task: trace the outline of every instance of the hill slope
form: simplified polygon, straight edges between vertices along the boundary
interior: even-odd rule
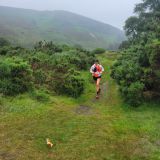
[[[65,43],[75,45],[80,45],[86,48],[93,49],[91,48],[102,47],[108,49],[114,49],[118,47],[118,46],[124,38],[124,33],[120,30],[110,25],[99,22],[79,15],[65,11],[37,11],[25,9],[20,9],[0,6],[0,37],[5,37],[10,40],[14,44],[19,44],[23,46],[31,47],[36,41],[45,40],[50,40],[54,41],[58,43]]]

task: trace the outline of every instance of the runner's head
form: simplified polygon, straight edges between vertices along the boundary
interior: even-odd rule
[[[96,65],[99,64],[99,60],[95,60],[95,63]]]

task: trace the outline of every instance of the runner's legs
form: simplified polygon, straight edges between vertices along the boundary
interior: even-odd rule
[[[100,88],[100,84],[101,78],[98,78],[96,82],[96,88],[97,94],[99,92]]]

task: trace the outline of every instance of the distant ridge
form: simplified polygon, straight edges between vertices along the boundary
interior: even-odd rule
[[[62,44],[79,45],[89,49],[100,47],[107,49],[116,49],[119,45],[125,38],[123,31],[117,28],[107,24],[70,12],[61,10],[49,11],[39,11],[28,9],[24,9],[8,7],[0,6],[0,37],[3,37],[11,41],[11,43],[21,45],[27,47],[31,47],[38,41],[42,40],[53,41]]]

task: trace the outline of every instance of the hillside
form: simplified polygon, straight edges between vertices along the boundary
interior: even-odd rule
[[[12,44],[19,44],[26,47],[30,47],[38,41],[43,40],[47,40],[47,41],[51,40],[57,43],[66,43],[72,45],[80,45],[86,48],[91,49],[98,47],[102,47],[108,49],[116,49],[124,38],[124,33],[120,30],[110,25],[99,22],[76,14],[65,11],[37,11],[25,9],[12,8],[8,7],[4,7],[0,6],[0,37],[4,37],[11,41]]]

